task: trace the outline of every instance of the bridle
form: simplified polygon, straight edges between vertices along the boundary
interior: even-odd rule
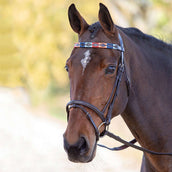
[[[101,111],[95,106],[87,102],[80,100],[72,100],[67,103],[66,108],[67,115],[67,119],[69,119],[69,117],[70,109],[74,108],[78,108],[85,113],[87,118],[90,122],[95,130],[96,140],[97,142],[99,139],[99,137],[106,135],[124,144],[125,145],[123,145],[119,147],[110,148],[106,146],[98,144],[100,146],[106,148],[110,150],[122,150],[130,146],[141,151],[157,155],[167,155],[172,156],[172,153],[164,153],[156,152],[149,150],[145,148],[134,145],[135,142],[137,142],[135,138],[129,142],[128,142],[113,134],[108,131],[108,126],[110,125],[112,114],[112,112],[118,93],[122,77],[124,72],[126,73],[125,69],[124,58],[124,50],[125,52],[123,41],[121,36],[118,32],[118,36],[120,44],[121,45],[109,43],[105,43],[85,42],[81,42],[75,43],[74,47],[79,48],[97,48],[112,49],[117,50],[121,52],[120,59],[119,57],[117,72],[114,85],[110,96],[107,102],[102,111]],[[86,108],[87,108],[93,111],[98,115],[102,122],[98,127],[96,125],[90,114],[87,110]],[[100,134],[99,130],[104,124],[105,128],[104,131]],[[128,79],[126,74],[126,76],[126,82],[127,92],[128,90]],[[107,110],[107,114],[105,118],[105,113]]]
[[[100,43],[84,42],[80,42],[75,44],[75,47],[88,48],[99,48],[114,49],[120,51],[121,53],[118,65],[116,78],[115,81],[111,94],[107,102],[102,111],[101,112],[98,108],[91,104],[87,102],[79,100],[73,100],[68,103],[66,107],[66,110],[69,118],[69,112],[71,108],[78,108],[82,110],[86,115],[89,121],[90,121],[94,128],[96,136],[96,140],[98,141],[99,140],[99,136],[103,136],[106,132],[108,126],[109,126],[111,119],[113,107],[116,99],[120,84],[122,76],[124,72],[124,50],[123,41],[119,33],[118,38],[119,36],[120,45],[108,43]],[[85,109],[88,108],[95,112],[99,117],[102,121],[102,123],[97,127],[91,116],[87,110]],[[101,128],[104,124],[105,126],[105,130],[100,134],[99,132],[100,126]],[[105,116],[105,112],[107,112],[106,118]]]

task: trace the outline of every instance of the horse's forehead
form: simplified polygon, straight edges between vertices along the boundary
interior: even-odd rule
[[[92,33],[88,30],[85,31],[79,38],[79,42],[109,42],[110,40],[105,34],[101,28],[100,28],[93,37],[91,36],[95,33]]]
[[[84,54],[84,58],[81,59],[81,63],[83,70],[82,69],[82,74],[83,74],[87,66],[91,60],[91,57],[90,50],[86,50]]]
[[[82,72],[83,74],[85,70],[93,61],[93,63],[96,62],[96,64],[100,63],[105,57],[107,58],[108,56],[111,57],[111,50],[107,50],[95,48],[74,48],[74,52],[76,52],[72,55],[72,59],[73,63],[77,65],[78,67],[78,63],[82,68]],[[104,33],[102,30],[103,29],[100,29],[94,38],[91,39],[91,34],[89,30],[85,31],[79,38],[79,42],[106,42],[110,43],[111,41]]]
[[[82,67],[86,67],[89,63],[94,62],[99,63],[97,62],[101,61],[104,56],[103,55],[103,54],[107,54],[109,53],[105,53],[103,49],[93,48],[74,48],[74,53],[71,55],[71,59],[72,63],[78,65],[78,63],[80,63]]]

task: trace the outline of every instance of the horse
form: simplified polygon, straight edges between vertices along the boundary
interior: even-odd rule
[[[64,136],[64,148],[70,161],[86,163],[92,161],[96,154],[97,143],[100,137],[104,135],[111,119],[120,114],[133,135],[140,145],[143,147],[156,152],[172,152],[172,73],[172,45],[164,42],[142,32],[136,28],[125,28],[115,25],[107,7],[101,3],[98,16],[99,21],[91,25],[89,25],[76,8],[74,4],[69,7],[68,12],[69,22],[73,31],[77,33],[80,41],[74,45],[71,55],[67,61],[65,67],[68,73],[70,84],[70,97],[71,101],[67,104],[68,124]],[[144,152],[141,167],[141,172],[168,172],[172,171],[172,157],[165,155],[163,156]]]

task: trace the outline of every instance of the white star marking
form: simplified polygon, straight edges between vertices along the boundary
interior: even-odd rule
[[[91,59],[90,54],[90,50],[87,50],[84,54],[85,57],[82,59],[81,58],[81,62],[83,69],[82,74],[83,74],[85,70],[87,65],[90,61]]]

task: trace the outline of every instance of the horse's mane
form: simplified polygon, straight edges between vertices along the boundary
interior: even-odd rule
[[[131,27],[127,28],[123,28],[116,25],[116,27],[126,34],[128,36],[133,40],[137,42],[139,41],[137,40],[146,41],[146,42],[148,45],[153,46],[158,49],[163,50],[165,49],[170,51],[171,53],[172,51],[172,44],[165,43],[165,42],[154,37],[150,35],[144,33],[139,30],[139,29]],[[101,27],[99,22],[97,22],[89,26],[89,29],[94,36]],[[95,34],[94,32],[95,30]]]
[[[127,35],[134,40],[138,39],[137,40],[147,41],[147,45],[148,44],[155,47],[155,48],[160,49],[170,49],[168,50],[172,51],[172,44],[169,44],[165,42],[150,35],[144,33],[139,30],[139,29],[131,27],[129,28],[124,28],[117,26],[120,30],[121,30]]]

